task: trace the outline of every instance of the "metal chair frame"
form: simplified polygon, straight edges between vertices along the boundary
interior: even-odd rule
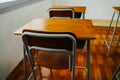
[[[68,53],[70,57],[69,68],[72,74],[71,79],[72,80],[74,80],[75,72],[75,61],[76,47],[76,39],[73,35],[69,34],[61,34],[63,33],[59,34],[55,33],[55,34],[48,33],[47,35],[47,33],[43,34],[45,33],[40,33],[28,32],[24,32],[22,36],[22,38],[25,50],[27,53],[30,63],[32,71],[32,73],[34,77],[35,80],[36,80],[36,76],[34,68],[35,65],[33,57],[31,54],[32,52],[31,53],[32,49],[33,49],[45,51],[56,52],[63,52]],[[72,51],[70,51],[66,49],[61,49],[47,48],[33,45],[31,46],[27,45],[26,41],[26,37],[28,37],[28,36],[32,37],[35,38],[33,37],[44,38],[54,38],[52,39],[57,38],[67,38],[72,41],[72,47],[71,45]],[[24,65],[26,65],[25,63]]]

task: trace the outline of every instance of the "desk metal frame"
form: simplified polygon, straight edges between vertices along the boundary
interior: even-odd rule
[[[115,80],[113,79],[117,78],[117,80],[120,80],[119,76],[120,72],[120,64],[119,64],[112,78],[112,80]]]
[[[115,8],[117,7],[113,7],[115,10],[112,17],[110,24],[108,27],[108,28],[105,39],[104,40],[104,44],[106,44],[108,48],[107,55],[108,57],[110,55],[110,51],[112,47],[112,43],[114,39],[114,37],[117,27],[120,15],[120,7]],[[114,27],[112,35],[110,42],[110,44],[108,44],[108,39],[107,41],[109,33],[113,20],[115,16],[115,14],[117,11],[117,17],[115,21],[116,21]],[[117,41],[117,47],[120,40],[120,35],[119,38]]]

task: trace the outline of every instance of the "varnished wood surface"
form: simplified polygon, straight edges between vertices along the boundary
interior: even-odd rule
[[[79,39],[94,39],[96,38],[96,34],[94,30],[94,28],[92,24],[92,21],[91,20],[87,20],[73,19],[41,19],[37,18],[39,19],[34,19],[19,29],[14,32],[15,35],[21,35],[23,30],[26,29],[28,29],[38,31],[42,31],[57,32],[70,32],[74,33],[77,37]]]
[[[99,26],[104,27],[108,27],[110,23],[110,20],[92,20],[93,24],[93,26]],[[111,25],[111,27],[114,27],[116,21],[114,19]],[[119,19],[117,27],[120,27],[120,21]]]
[[[113,9],[119,13],[120,13],[120,6],[114,6]]]
[[[108,58],[106,55],[107,51],[107,49],[106,45],[103,45],[103,40],[104,40],[107,28],[101,27],[103,28],[95,27],[96,35],[96,40],[93,40],[91,43],[91,49],[90,66],[91,66],[90,69],[90,80],[111,80],[112,78],[112,76],[116,69],[118,65],[119,63],[120,65],[120,47],[116,48],[115,46],[116,44],[114,41],[113,46],[111,50],[111,54]],[[35,73],[37,73],[37,79],[40,80],[70,80],[70,74],[69,70],[53,70],[53,76],[50,75],[49,69],[45,68],[42,67],[42,73],[43,77],[44,78],[40,79],[39,70]],[[23,62],[21,61],[18,65],[8,77],[6,80],[24,80],[23,66]],[[77,55],[76,53],[77,58],[76,61],[76,65],[80,65],[85,66],[86,60],[86,45],[85,48],[85,52],[83,55],[82,52],[83,51],[77,50]],[[76,69],[75,76],[75,80],[86,80],[86,72],[84,70],[80,69]],[[28,72],[29,74],[31,70],[30,69],[29,63],[27,62]],[[112,33],[113,32],[110,32],[110,36]],[[36,56],[35,54],[35,57],[37,60]],[[114,37],[117,38],[117,36]],[[118,34],[117,32],[116,34]],[[21,54],[23,54],[22,52]],[[31,80],[33,80],[32,78]]]
[[[84,6],[54,6],[50,8],[73,8],[75,12],[81,13],[80,12],[84,13],[86,11],[86,7]]]

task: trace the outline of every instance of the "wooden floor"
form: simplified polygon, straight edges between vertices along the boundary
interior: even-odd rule
[[[113,46],[110,52],[110,56],[108,57],[106,56],[107,50],[107,49],[106,45],[103,45],[103,41],[105,37],[106,32],[106,28],[105,27],[103,28],[99,27],[95,27],[96,33],[97,33],[96,37],[97,37],[95,41],[94,39],[91,43],[91,54],[90,61],[91,59],[90,64],[90,80],[111,80],[112,76],[116,69],[118,65],[119,63],[120,65],[120,47],[116,48],[115,46],[115,42],[114,41]],[[39,70],[37,69],[39,71],[35,72],[37,73],[37,79],[40,80],[70,80],[70,75],[71,77],[69,70],[53,70],[53,76],[50,75],[50,73],[49,69],[42,67],[42,77],[43,75],[42,79],[40,79]],[[22,60],[19,64],[7,78],[7,80],[23,80],[24,78],[23,68],[23,64]],[[85,65],[86,59],[86,48],[85,46],[85,51],[83,52],[85,52],[83,55],[81,51],[82,50],[77,50],[77,54],[76,65],[86,66]],[[82,69],[76,69],[75,76],[75,80],[86,80],[86,71]],[[27,63],[27,65],[29,69],[28,68],[28,73],[30,73],[31,69],[30,71],[29,63]],[[32,78],[31,80],[33,80]]]

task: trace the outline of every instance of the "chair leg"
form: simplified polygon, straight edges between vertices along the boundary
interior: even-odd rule
[[[41,67],[39,64],[37,65],[40,72],[40,79],[42,79]],[[38,50],[36,50],[37,58],[39,57],[38,54]]]
[[[26,53],[25,46],[23,46],[23,52],[24,60],[23,58],[24,68],[24,76],[25,80],[27,80],[27,73],[26,60]]]
[[[34,65],[32,61],[33,61],[28,53],[29,60],[30,62],[30,64],[32,71],[34,78],[34,80],[36,80],[36,75],[34,69]]]

